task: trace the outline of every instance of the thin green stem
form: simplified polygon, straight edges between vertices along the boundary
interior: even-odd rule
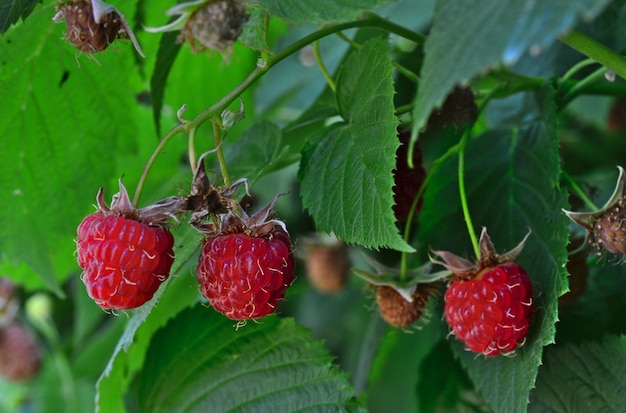
[[[323,62],[320,52],[319,47],[319,41],[315,41],[313,44],[313,48],[316,61],[318,66],[328,85],[333,92],[336,90],[336,86],[331,76]]]
[[[449,148],[444,154],[434,161],[431,168],[412,203],[405,225],[404,233],[403,237],[405,242],[409,243],[411,230],[411,226],[416,207],[419,200],[423,195],[430,182],[431,179],[446,160],[459,152],[460,143],[457,143]],[[408,253],[403,252],[401,256],[400,271],[400,279],[402,280],[406,279],[408,271]]]
[[[156,159],[165,146],[176,134],[186,131],[195,131],[203,123],[217,116],[275,65],[304,47],[320,39],[332,34],[339,33],[344,30],[361,27],[370,27],[380,29],[408,39],[419,44],[423,44],[426,38],[422,35],[383,19],[376,15],[368,13],[362,19],[344,23],[326,26],[302,38],[274,55],[262,54],[263,58],[258,61],[257,66],[243,81],[220,100],[199,114],[193,119],[177,126],[168,132],[158,145],[145,167],[137,187],[133,201],[134,206],[138,204],[147,176]],[[191,147],[187,151],[195,156],[195,149]],[[190,147],[195,145],[191,136]],[[218,159],[223,157],[218,149]],[[190,160],[191,165],[195,164],[195,160]],[[224,176],[226,182],[229,176]]]
[[[417,84],[419,83],[419,76],[406,67],[395,61],[392,61],[392,63],[396,69],[414,83]],[[361,49],[362,45],[354,41],[348,37],[343,33],[337,33],[338,36],[352,47],[356,49]]]
[[[188,135],[188,156],[191,169],[194,174],[196,172],[198,165],[197,165],[195,145],[195,137],[197,129],[198,128],[194,127],[189,130]]]
[[[186,124],[180,124],[169,131],[162,140],[161,140],[144,167],[142,174],[137,185],[133,199],[133,204],[136,208],[138,206],[139,202],[147,176],[157,158],[163,150],[164,148],[174,136],[180,133],[184,132],[187,126]]]
[[[213,129],[214,141],[221,172],[225,187],[226,186],[230,186],[230,180],[222,148],[221,142],[220,127],[218,121],[213,121]]]
[[[406,38],[419,44],[423,44],[425,40],[425,36],[383,19],[373,14],[366,14],[364,18],[357,20],[344,23],[326,26],[313,33],[306,36],[265,60],[260,61],[257,66],[244,81],[219,101],[195,117],[191,122],[193,124],[198,124],[202,123],[223,110],[269,70],[272,67],[294,53],[306,46],[322,38],[348,29],[360,27],[372,27],[390,32]]]
[[[597,211],[599,208],[595,204],[585,193],[575,180],[566,172],[562,170],[562,174],[565,179],[574,192],[580,197],[587,206],[589,208],[593,211]]]
[[[413,72],[409,69],[402,65],[397,62],[393,61],[392,63],[395,68],[406,77],[411,81],[416,84],[419,84],[420,79],[418,75]]]
[[[474,229],[468,204],[465,186],[464,174],[465,162],[464,163],[465,155],[465,149],[470,129],[462,136],[459,149],[458,168],[459,192],[461,200],[461,205],[464,218],[476,258],[480,260],[480,251],[478,238]]]
[[[568,92],[564,95],[561,101],[561,106],[565,106],[566,104],[570,102],[593,84],[597,83],[601,79],[602,79],[609,69],[605,67],[601,67],[595,71],[585,78],[578,82],[570,88]]]
[[[356,49],[357,49],[361,48],[361,44],[358,43],[349,38],[349,37],[342,32],[338,32],[340,33],[337,33],[337,36],[341,38],[341,39],[352,47]]]
[[[617,74],[626,80],[626,58],[625,58],[604,45],[577,31],[571,31],[559,38],[565,44],[612,70]]]
[[[573,78],[579,71],[586,67],[597,63],[595,60],[588,58],[579,62],[573,66],[561,77],[560,82],[562,84]]]

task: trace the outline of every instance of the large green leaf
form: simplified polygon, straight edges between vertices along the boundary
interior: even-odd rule
[[[3,34],[11,25],[15,23],[21,18],[24,20],[28,17],[38,3],[39,3],[43,0],[0,0],[0,34]]]
[[[554,107],[551,100],[551,93],[538,95],[534,111],[525,113],[525,118],[516,129],[491,131],[468,141],[465,157],[465,181],[469,206],[474,224],[478,227],[486,226],[498,251],[506,251],[518,244],[529,229],[533,232],[517,261],[528,273],[533,282],[535,310],[526,344],[511,358],[503,357],[485,358],[466,351],[458,341],[451,339],[458,354],[478,389],[496,411],[519,412],[525,411],[529,393],[534,384],[544,346],[553,342],[557,317],[557,299],[567,289],[565,264],[567,260],[566,246],[568,242],[567,220],[560,209],[567,206],[565,197],[559,188],[560,171],[557,140],[555,134]],[[458,195],[457,157],[446,161],[434,176],[426,193],[420,218],[419,237],[422,242],[439,250],[449,250],[466,257],[470,251]]]
[[[610,0],[565,0],[526,2],[515,0],[504,0],[489,2],[478,0],[442,0],[437,2],[431,33],[425,44],[425,58],[421,73],[420,87],[416,96],[413,113],[414,121],[414,134],[424,125],[433,108],[441,105],[449,91],[458,83],[465,83],[491,66],[500,63],[509,65],[515,63],[529,48],[534,53],[539,53],[555,41],[556,37],[574,26],[579,18],[590,19],[597,15],[608,4]]]
[[[133,150],[136,125],[134,120],[133,71],[132,49],[125,50],[121,43],[119,52],[105,53],[97,57],[99,64],[95,64],[62,40],[63,25],[52,24],[53,4],[37,9],[24,24],[15,25],[6,32],[2,41],[2,69],[0,73],[0,147],[0,195],[4,201],[0,204],[0,268],[11,268],[10,276],[32,289],[45,286],[57,290],[57,280],[64,280],[75,267],[72,253],[76,227],[93,203],[98,188],[108,182],[114,173],[117,154]]]
[[[550,411],[563,413],[610,412],[616,412],[623,411],[626,401],[626,337],[609,336],[602,342],[584,342],[578,345],[570,344],[563,346],[546,349],[544,364],[540,369],[537,381],[537,388],[531,394],[531,401],[529,412],[543,412]]]
[[[243,178],[249,179],[250,183],[254,183],[258,178],[270,172],[276,168],[277,164],[289,149],[288,145],[282,145],[282,134],[280,128],[275,124],[269,121],[261,121],[245,131],[244,136],[233,145],[228,148],[226,152],[226,161],[229,166],[229,172],[234,179]]]
[[[413,250],[400,237],[394,223],[395,219],[392,211],[393,197],[393,180],[391,172],[395,165],[395,153],[400,141],[396,138],[398,121],[394,113],[393,98],[394,93],[392,76],[393,68],[389,54],[389,47],[385,40],[374,39],[367,42],[346,60],[337,82],[337,97],[338,113],[343,121],[327,127],[311,138],[303,149],[299,177],[302,182],[302,194],[303,204],[310,212],[318,226],[327,232],[331,232],[348,242],[361,244],[372,248],[387,247],[405,251]]]
[[[293,23],[327,23],[353,19],[362,11],[370,10],[376,6],[382,4],[387,3],[391,0],[322,0],[312,1],[290,0],[258,0],[258,3],[264,8],[268,10],[271,15]]]
[[[345,374],[332,364],[332,359],[320,341],[313,340],[307,330],[295,324],[292,319],[266,318],[259,323],[251,323],[236,329],[233,322],[209,308],[198,305],[181,313],[154,336],[138,386],[139,403],[142,411],[151,413],[251,411],[291,412],[298,411],[354,411],[353,399],[354,391],[349,385]]]
[[[387,332],[376,349],[376,353],[370,373],[366,396],[367,406],[372,412],[421,411],[420,406],[425,404],[432,399],[434,394],[440,395],[441,387],[421,401],[422,395],[426,389],[433,389],[427,383],[431,382],[435,373],[431,371],[426,371],[422,366],[437,345],[447,333],[447,329],[443,321],[433,317],[429,319],[428,315],[436,304],[433,299],[425,312],[423,318],[417,324],[417,331],[407,331],[403,329],[388,327]],[[439,365],[438,369],[443,370],[443,366]]]

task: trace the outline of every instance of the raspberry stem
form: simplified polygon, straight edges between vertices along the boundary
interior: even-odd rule
[[[348,29],[360,27],[368,27],[377,28],[400,36],[419,44],[424,44],[426,37],[382,18],[372,13],[366,13],[360,19],[344,23],[326,26],[315,32],[295,42],[281,51],[273,55],[264,55],[262,60],[246,79],[221,99],[189,121],[186,121],[170,130],[161,141],[146,164],[137,186],[133,200],[133,205],[137,206],[148,174],[159,154],[172,137],[182,132],[187,132],[189,136],[189,146],[190,162],[193,168],[195,162],[195,131],[203,123],[217,116],[275,65],[304,47],[325,37]],[[221,170],[224,181],[228,186],[229,178],[221,149],[216,146]],[[216,127],[214,122],[214,132]]]
[[[217,153],[217,156],[221,171],[223,180],[226,187],[230,186],[230,180],[225,161],[221,144],[220,128],[218,122],[213,121],[213,132],[215,145]]]
[[[464,170],[465,164],[464,159],[466,145],[471,129],[472,128],[468,128],[461,138],[459,149],[458,164],[458,171],[459,191],[464,218],[476,258],[480,260],[480,249],[477,235],[474,229],[468,205],[464,179]]]
[[[328,85],[331,90],[335,93],[336,86],[331,76],[323,62],[320,52],[319,47],[319,40],[316,40],[313,44],[314,55],[318,66]]]
[[[567,45],[610,69],[623,78],[626,78],[626,58],[620,55],[602,44],[597,42],[589,37],[577,31],[573,30],[559,38],[559,40]]]
[[[169,141],[175,136],[180,133],[184,132],[187,126],[186,124],[180,124],[169,131],[163,138],[159,143],[153,152],[151,156],[144,167],[143,171],[136,188],[133,199],[132,203],[135,208],[137,207],[149,172],[154,164],[157,158],[160,154]]]
[[[568,183],[571,188],[583,201],[592,211],[596,211],[599,209],[591,199],[586,195],[582,189],[574,179],[566,172],[562,170],[562,174],[564,178]]]

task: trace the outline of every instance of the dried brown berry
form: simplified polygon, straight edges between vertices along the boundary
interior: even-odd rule
[[[339,291],[344,287],[348,279],[348,274],[350,265],[346,247],[343,242],[338,242],[334,245],[312,244],[307,246],[307,250],[305,258],[305,264],[309,281],[315,288],[324,293],[330,293]]]
[[[599,217],[593,229],[591,243],[598,248],[602,248],[609,252],[616,254],[626,254],[626,200],[621,199],[616,206],[609,210]]]
[[[598,210],[590,212],[576,212],[563,210],[572,221],[581,226],[587,231],[589,243],[596,251],[599,256],[603,250],[611,253],[626,256],[626,173],[622,167],[618,165],[619,176],[613,193],[603,207]]]
[[[245,6],[239,2],[234,0],[222,0],[218,1],[209,1],[195,11],[182,29],[179,37],[179,41],[187,40],[191,46],[193,53],[199,53],[207,49],[219,51],[224,51],[232,47],[232,46],[242,32],[243,26],[249,17]]]
[[[14,322],[0,329],[0,375],[12,381],[25,381],[34,377],[39,370],[41,362],[40,359],[40,350],[35,340],[28,330],[20,324]]]
[[[114,7],[105,3],[101,0],[77,0],[61,3],[56,6],[57,12],[52,21],[59,22],[65,20],[67,27],[65,37],[74,47],[83,52],[90,53],[95,53],[103,51],[117,39],[131,39],[138,53],[143,56],[143,53],[133,33],[123,15]]]
[[[419,320],[423,313],[424,309],[429,297],[433,295],[436,290],[424,284],[418,284],[414,292],[411,297],[413,301],[407,301],[394,287],[383,285],[377,287],[376,298],[381,316],[389,325],[401,328],[409,326]]]

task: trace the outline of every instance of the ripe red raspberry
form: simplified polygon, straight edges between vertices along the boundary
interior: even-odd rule
[[[396,167],[393,172],[394,178],[394,203],[393,210],[398,221],[406,221],[408,217],[412,205],[426,177],[426,173],[423,167],[422,154],[421,149],[418,144],[415,145],[412,157],[414,168],[410,168],[408,164],[408,151],[410,135],[410,131],[400,131],[399,138],[401,143],[396,152]],[[416,205],[414,213],[417,214],[421,208],[422,202],[421,198]]]
[[[218,229],[211,224],[199,229],[208,235],[200,256],[196,274],[200,286],[200,291],[217,311],[234,320],[256,319],[274,312],[278,304],[293,281],[294,262],[289,234],[280,220],[266,220],[276,199],[258,213],[249,218],[241,209],[239,216],[229,213],[221,215],[221,222]]]
[[[5,327],[0,328],[0,375],[12,381],[20,382],[29,380],[37,374],[41,365],[40,350],[34,338],[26,328],[17,322],[13,322]]]
[[[168,278],[170,269],[174,259],[173,247],[174,239],[166,225],[167,218],[176,212],[177,202],[174,198],[136,211],[132,206],[125,189],[120,181],[120,193],[115,196],[110,209],[104,201],[102,188],[98,195],[99,210],[85,218],[78,228],[77,249],[79,266],[84,270],[82,278],[89,294],[101,308],[123,310],[135,308],[150,300],[162,282]]]
[[[532,310],[532,285],[525,271],[517,264],[510,262],[486,269],[471,280],[460,279],[451,284],[444,296],[446,320],[456,337],[465,344],[469,350],[489,356],[512,352],[524,342],[529,326],[529,320]]]
[[[510,354],[525,342],[533,306],[532,284],[525,270],[513,261],[521,252],[530,233],[513,249],[501,255],[497,253],[484,227],[479,242],[480,256],[476,264],[445,250],[432,252],[444,261],[431,260],[436,263],[442,265],[452,272],[453,281],[444,295],[446,320],[457,338],[464,343],[469,350],[489,356],[495,356],[501,354]]]

